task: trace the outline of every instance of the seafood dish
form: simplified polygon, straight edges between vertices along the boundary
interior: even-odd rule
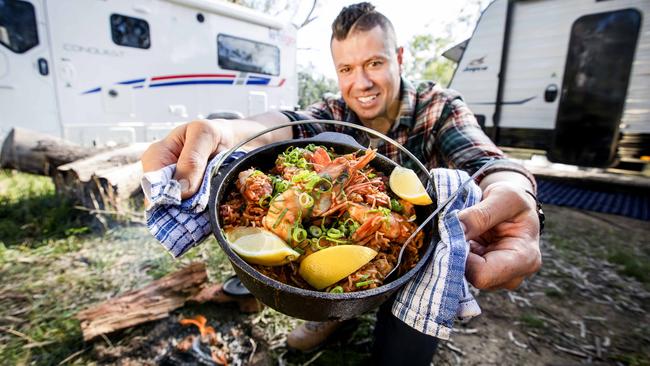
[[[413,205],[391,193],[386,173],[373,167],[372,162],[376,155],[376,150],[368,149],[346,154],[338,154],[334,149],[314,144],[303,147],[291,146],[277,156],[271,169],[264,170],[254,166],[240,172],[232,184],[226,188],[224,199],[218,203],[218,219],[224,232],[243,227],[259,228],[273,233],[299,254],[278,265],[249,264],[263,275],[286,284],[304,289],[315,290],[301,275],[299,268],[301,261],[313,254],[334,246],[351,245],[364,246],[378,252],[373,258],[352,273],[332,284],[319,290],[334,293],[344,293],[372,289],[383,285],[387,274],[395,267],[401,247],[416,229],[416,211]],[[424,241],[424,234],[420,231],[406,248],[399,271],[403,273],[414,267],[419,259],[419,251]]]

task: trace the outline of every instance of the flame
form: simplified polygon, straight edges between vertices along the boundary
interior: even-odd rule
[[[210,326],[206,326],[207,320],[204,316],[198,315],[194,318],[188,318],[180,320],[180,324],[184,326],[193,325],[197,326],[199,330],[202,337],[204,337],[209,334],[210,335],[216,335],[214,328]]]

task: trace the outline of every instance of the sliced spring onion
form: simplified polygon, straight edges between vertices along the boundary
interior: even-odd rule
[[[319,183],[319,187],[318,185],[317,190],[324,193],[329,192],[332,190],[333,186],[331,181],[324,178],[323,178],[317,183]]]
[[[344,233],[339,230],[335,228],[331,228],[329,229],[328,229],[326,234],[328,238],[338,239],[344,236]]]
[[[391,210],[397,212],[401,212],[403,209],[403,207],[401,203],[397,200],[393,198],[391,198],[390,202],[391,206]]]
[[[369,280],[365,281],[362,281],[355,283],[355,285],[357,288],[367,286],[375,282],[375,280]]]
[[[330,293],[344,293],[344,291],[342,287],[340,286],[336,286],[330,290]]]
[[[265,195],[259,199],[258,204],[259,206],[264,208],[269,207],[271,199],[271,196],[267,195]]]
[[[313,225],[309,227],[309,232],[312,236],[317,238],[321,236],[322,236],[322,230],[317,226]]]
[[[301,242],[307,238],[307,234],[306,230],[302,228],[297,227],[293,229],[292,235],[292,239],[296,242]]]
[[[305,208],[309,208],[313,206],[314,202],[314,198],[306,192],[302,192],[299,197],[299,202],[301,206]]]
[[[282,220],[288,210],[288,208],[284,208],[280,214],[279,216],[274,223],[272,227],[273,228],[275,229],[279,224]]]

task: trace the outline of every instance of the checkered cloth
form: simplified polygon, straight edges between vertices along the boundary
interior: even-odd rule
[[[425,267],[409,282],[400,290],[392,309],[394,315],[418,331],[443,339],[448,339],[455,319],[472,317],[480,314],[481,310],[470,292],[464,275],[465,264],[469,249],[457,213],[461,209],[476,204],[481,198],[481,189],[472,182],[465,187],[463,192],[440,213],[438,222],[439,240],[433,255]],[[174,257],[179,257],[205,239],[212,233],[207,210],[210,188],[210,176],[221,154],[213,158],[209,163],[201,187],[195,195],[182,202],[180,184],[172,178],[175,171],[175,165],[168,166],[158,171],[146,173],[142,181],[142,188],[150,203],[146,213],[147,225],[150,231]],[[432,169],[435,178],[438,203],[444,202],[469,176],[464,171],[445,169]],[[237,152],[225,159],[224,166],[243,156],[244,152]]]

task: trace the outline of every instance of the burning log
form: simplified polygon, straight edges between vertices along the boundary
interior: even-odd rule
[[[207,282],[207,273],[204,263],[196,262],[180,270],[155,281],[144,288],[132,291],[80,312],[75,316],[80,322],[84,340],[90,340],[97,336],[137,325],[142,323],[167,317],[170,312],[184,305],[187,300],[200,291],[201,286]]]
[[[80,312],[75,317],[80,320],[84,340],[91,340],[97,336],[133,326],[150,321],[164,318],[168,316],[170,312],[185,305],[186,302],[196,302],[200,303],[211,302],[221,303],[230,302],[236,302],[241,312],[253,312],[260,311],[262,306],[253,296],[235,297],[223,293],[221,284],[209,284],[205,264],[201,262],[195,262],[184,268],[155,281],[143,288],[129,292]]]

